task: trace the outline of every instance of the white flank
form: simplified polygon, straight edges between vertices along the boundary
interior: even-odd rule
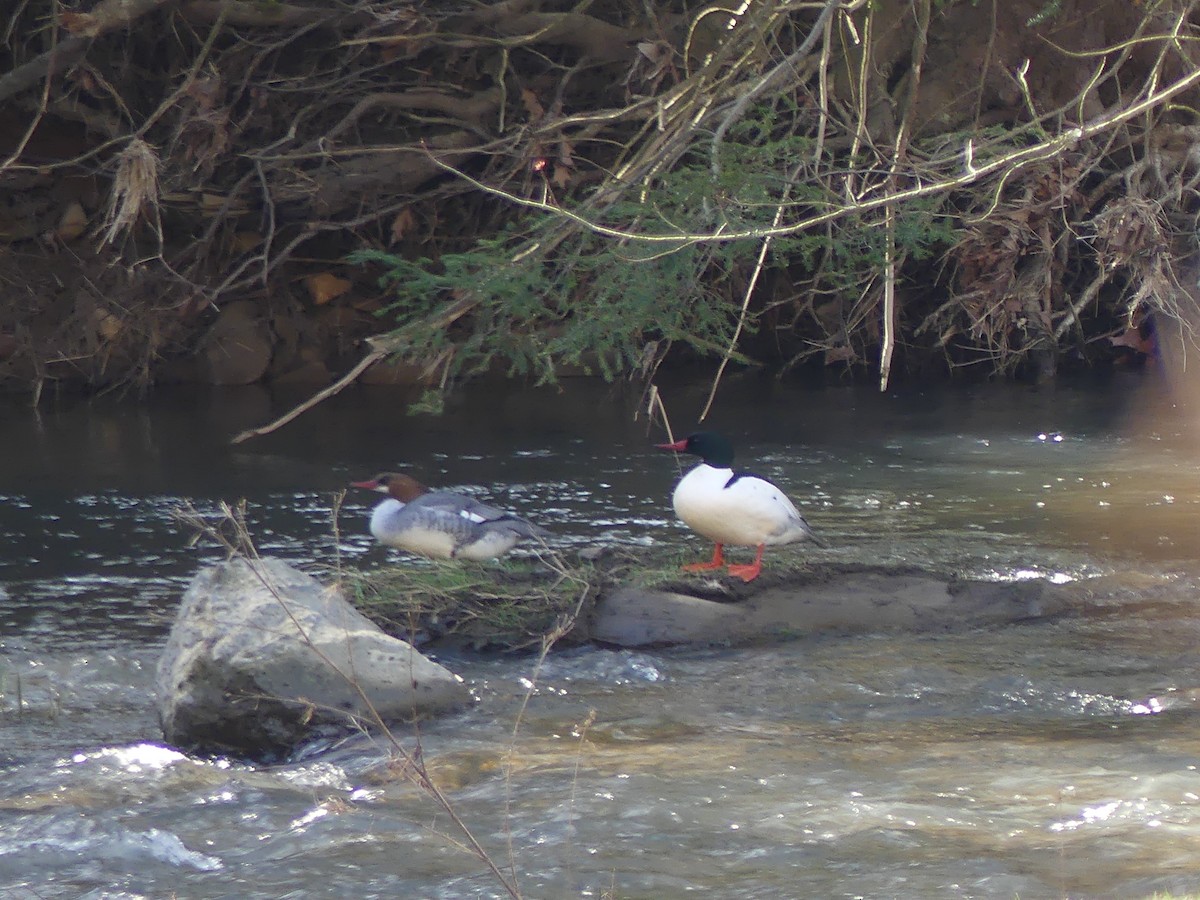
[[[717,543],[739,546],[778,545],[804,540],[811,534],[806,522],[790,499],[772,483],[758,476],[743,475],[731,484],[732,470],[701,464],[690,471],[678,484],[673,495],[675,513],[691,529]]]

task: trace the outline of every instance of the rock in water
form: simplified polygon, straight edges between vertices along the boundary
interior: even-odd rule
[[[265,758],[288,752],[316,727],[374,721],[371,706],[384,721],[406,720],[460,706],[471,698],[461,678],[419,653],[408,642],[388,636],[348,603],[340,593],[282,561],[268,558],[252,562],[237,558],[205,569],[195,576],[186,591],[158,665],[156,698],[165,740],[184,749]]]

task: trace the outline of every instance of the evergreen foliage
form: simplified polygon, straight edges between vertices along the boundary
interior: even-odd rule
[[[702,356],[729,352],[736,361],[752,362],[730,346],[741,306],[742,274],[752,266],[781,203],[793,218],[836,207],[838,201],[822,184],[788,180],[786,173],[814,151],[811,139],[782,128],[772,108],[761,107],[729,134],[713,167],[698,143],[677,168],[662,175],[643,191],[623,195],[606,210],[605,225],[633,237],[618,238],[579,228],[558,237],[565,223],[552,212],[517,214],[499,236],[479,239],[468,250],[412,259],[377,250],[357,251],[351,259],[381,267],[380,282],[395,298],[379,314],[393,325],[392,334],[405,357],[442,363],[449,378],[476,374],[498,365],[511,375],[529,375],[540,383],[553,382],[564,365],[609,379],[647,370],[670,345],[683,344]],[[820,271],[827,291],[851,291],[884,265],[886,240],[879,211],[845,218],[836,229],[800,232],[777,238],[771,244],[768,264],[783,273]],[[899,208],[892,225],[895,253],[922,260],[952,244],[957,232],[938,200],[921,199]],[[474,301],[469,319],[450,329],[428,327],[447,302],[468,296]],[[754,332],[754,315],[742,327]],[[645,242],[638,236],[675,240]]]

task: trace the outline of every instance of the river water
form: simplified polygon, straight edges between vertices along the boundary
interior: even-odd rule
[[[848,387],[798,389],[753,379],[727,382],[710,423],[735,438],[741,461],[785,484],[829,549],[777,549],[828,561],[893,562],[993,579],[1040,578],[1097,585],[1087,614],[942,633],[823,634],[772,645],[639,651],[585,648],[534,658],[449,658],[478,698],[472,709],[423,725],[418,745],[458,816],[528,897],[1155,897],[1200,892],[1200,619],[1197,615],[1200,453],[1195,430],[1154,381],[1132,375],[1084,385],[905,388],[886,395]],[[582,381],[557,391],[472,392],[439,418],[400,416],[398,397],[385,390],[349,390],[274,434],[231,447],[228,438],[299,401],[255,389],[157,395],[146,403],[109,399],[0,406],[4,443],[0,502],[0,897],[504,897],[504,887],[461,846],[456,823],[387,765],[387,748],[359,740],[275,767],[187,757],[162,744],[152,704],[153,668],[184,584],[217,550],[193,544],[173,513],[186,500],[205,513],[244,497],[259,549],[314,571],[404,563],[364,535],[371,495],[348,495],[335,532],[330,498],[350,480],[399,467],[432,484],[469,489],[553,528],[562,543],[688,544],[700,559],[709,549],[674,523],[668,502],[676,463],[648,446],[666,436],[638,413],[640,398]],[[663,388],[676,430],[685,434],[705,398],[703,383]]]

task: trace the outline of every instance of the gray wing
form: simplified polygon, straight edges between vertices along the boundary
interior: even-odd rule
[[[426,530],[443,532],[451,535],[456,543],[464,543],[475,539],[479,529],[479,524],[454,512],[450,509],[410,502],[401,510],[396,513],[394,524],[397,529],[417,528]]]
[[[508,515],[504,510],[484,504],[466,495],[456,492],[439,490],[425,493],[409,503],[410,506],[434,508],[450,512],[476,522],[481,522],[501,518]]]
[[[526,537],[543,538],[547,536],[547,532],[522,518],[502,509],[485,504],[469,496],[456,492],[439,490],[426,493],[409,503],[409,507],[423,507],[436,510],[445,514],[459,518],[468,523],[481,524],[489,524],[507,529]]]

